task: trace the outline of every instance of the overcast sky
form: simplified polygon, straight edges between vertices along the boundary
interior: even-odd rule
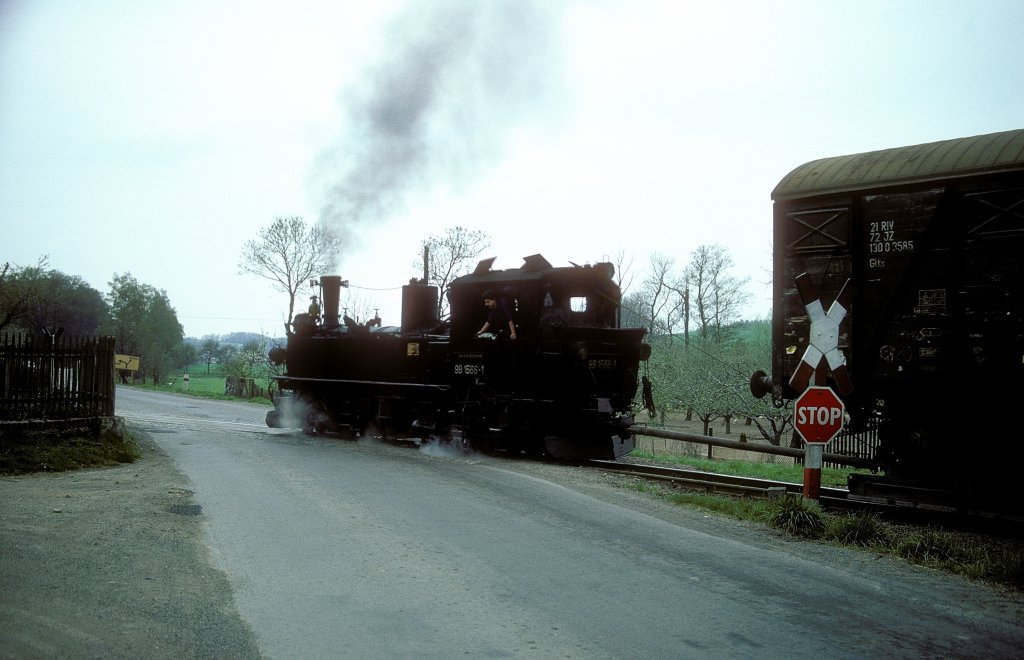
[[[242,244],[279,216],[328,222],[347,239],[335,271],[353,283],[348,293],[379,306],[386,325],[399,323],[397,287],[418,275],[419,240],[455,225],[484,230],[493,237],[497,267],[518,267],[523,256],[540,252],[557,265],[597,262],[626,250],[638,275],[654,250],[683,262],[697,245],[726,245],[741,276],[751,277],[749,317],[766,317],[770,310],[771,189],[791,170],[808,160],[1024,127],[1024,4],[1018,0],[850,0],[722,2],[423,0],[409,2],[141,0],[0,0],[0,260],[30,266],[47,254],[50,266],[106,291],[114,273],[127,273],[167,293],[189,337],[249,330],[280,336],[288,301],[264,281],[237,271]]]

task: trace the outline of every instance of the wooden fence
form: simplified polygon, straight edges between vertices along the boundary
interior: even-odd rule
[[[64,339],[59,337],[14,335],[6,333],[0,336],[0,420],[9,421],[32,420],[60,420],[76,418],[107,417],[114,415],[115,390],[114,379],[114,337]]]

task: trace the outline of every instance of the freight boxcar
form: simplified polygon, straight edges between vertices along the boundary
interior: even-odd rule
[[[854,429],[878,422],[880,446],[874,461],[892,479],[853,481],[851,490],[875,496],[898,482],[905,490],[944,491],[961,503],[1006,498],[1022,467],[1019,410],[1024,374],[1024,129],[991,134],[817,160],[801,165],[784,177],[774,190],[774,285],[772,377],[752,379],[754,394],[771,394],[779,405],[796,397],[809,384],[831,384],[845,399]]]

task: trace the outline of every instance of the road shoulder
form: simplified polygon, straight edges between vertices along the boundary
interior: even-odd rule
[[[136,432],[142,456],[136,463],[110,468],[0,478],[0,581],[4,586],[0,602],[0,657],[257,657],[259,653],[252,632],[236,612],[228,579],[214,567],[203,536],[201,508],[193,500],[188,480],[148,437]]]

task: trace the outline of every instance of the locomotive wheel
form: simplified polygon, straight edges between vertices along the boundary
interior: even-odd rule
[[[446,437],[449,444],[461,452],[467,454],[472,451],[472,444],[467,435],[464,428],[460,426],[451,426],[447,432]]]
[[[328,421],[325,419],[307,419],[303,427],[303,434],[311,436],[319,436],[325,434],[328,429]]]
[[[321,403],[310,404],[303,426],[303,432],[305,435],[316,436],[321,435],[327,432],[331,423],[331,419]]]
[[[543,437],[530,437],[528,440],[524,441],[522,451],[525,455],[536,458],[543,457],[546,453],[546,449]]]

